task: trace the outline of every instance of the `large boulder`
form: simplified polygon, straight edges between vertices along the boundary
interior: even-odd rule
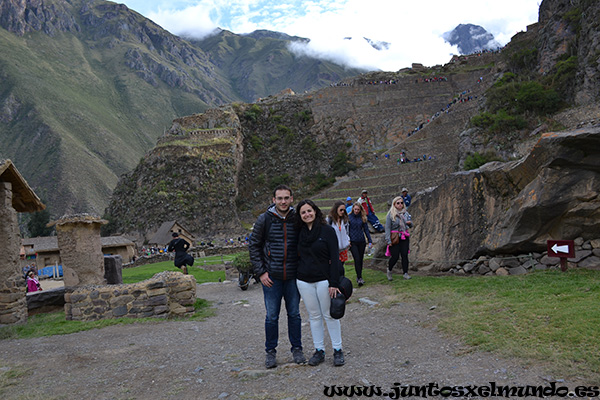
[[[590,240],[600,236],[600,125],[569,132],[544,134],[529,155],[520,160],[507,163],[489,163],[476,170],[457,173],[434,190],[420,195],[411,207],[411,213],[416,224],[411,237],[411,258],[432,263],[440,267],[450,262],[475,258],[480,255],[515,254],[545,250],[547,239],[573,239],[580,237]]]

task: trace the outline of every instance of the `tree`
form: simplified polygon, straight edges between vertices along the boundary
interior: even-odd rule
[[[50,214],[47,208],[43,210],[33,213],[27,225],[28,230],[31,236],[32,237],[49,236],[53,233],[54,229],[53,227],[49,227],[45,226],[50,222]]]

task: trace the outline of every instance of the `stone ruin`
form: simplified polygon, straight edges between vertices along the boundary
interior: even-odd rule
[[[65,287],[65,315],[67,320],[94,320],[110,318],[127,317],[131,318],[185,316],[193,314],[196,295],[196,284],[194,276],[168,271],[157,274],[149,280],[133,284],[122,284],[121,273],[121,262],[113,257],[104,257],[101,250],[100,228],[106,221],[87,214],[77,214],[64,217],[50,224],[56,226],[57,236],[62,261]],[[109,266],[110,272],[105,267]]]
[[[26,289],[23,282],[19,259],[20,239],[17,212],[32,212],[44,210],[45,206],[29,186],[10,160],[0,160],[0,243],[4,244],[0,255],[0,324],[9,324],[26,322],[28,315],[26,296]]]

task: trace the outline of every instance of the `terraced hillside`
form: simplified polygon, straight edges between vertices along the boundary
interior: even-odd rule
[[[393,197],[399,194],[402,187],[408,187],[413,196],[416,192],[438,185],[447,175],[457,171],[459,164],[459,135],[471,117],[476,114],[483,101],[483,94],[493,81],[494,70],[489,68],[471,73],[448,76],[456,93],[448,95],[445,83],[423,83],[421,87],[426,93],[423,98],[430,103],[431,114],[419,130],[399,133],[403,139],[397,144],[385,150],[372,155],[364,161],[361,168],[338,180],[334,186],[318,194],[315,198],[318,205],[327,209],[334,201],[344,199],[348,196],[355,198],[359,196],[362,189],[367,189],[376,210],[385,210]],[[414,115],[406,120],[414,120],[414,129],[422,123]],[[398,163],[403,151],[409,163]],[[413,91],[412,96],[417,102],[419,98]],[[446,108],[455,98],[456,102]],[[406,109],[402,109],[403,113],[408,113]],[[419,157],[422,161],[414,162]]]

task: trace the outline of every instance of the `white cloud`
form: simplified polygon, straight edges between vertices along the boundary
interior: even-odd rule
[[[303,54],[321,57],[348,65],[393,70],[409,66],[414,62],[430,65],[446,63],[457,49],[444,42],[441,34],[452,30],[459,24],[470,23],[483,26],[502,45],[506,44],[515,33],[526,29],[526,25],[536,22],[540,0],[424,0],[417,3],[397,0],[320,0],[177,0],[170,2],[168,8],[160,8],[161,0],[146,0],[144,6],[148,11],[138,10],[174,34],[191,34],[203,38],[219,27],[240,34],[263,28],[312,39],[308,45],[294,47]],[[362,37],[391,43],[389,50],[375,51]],[[124,3],[138,3],[140,0],[128,0]],[[352,41],[343,40],[344,37],[353,37]]]

